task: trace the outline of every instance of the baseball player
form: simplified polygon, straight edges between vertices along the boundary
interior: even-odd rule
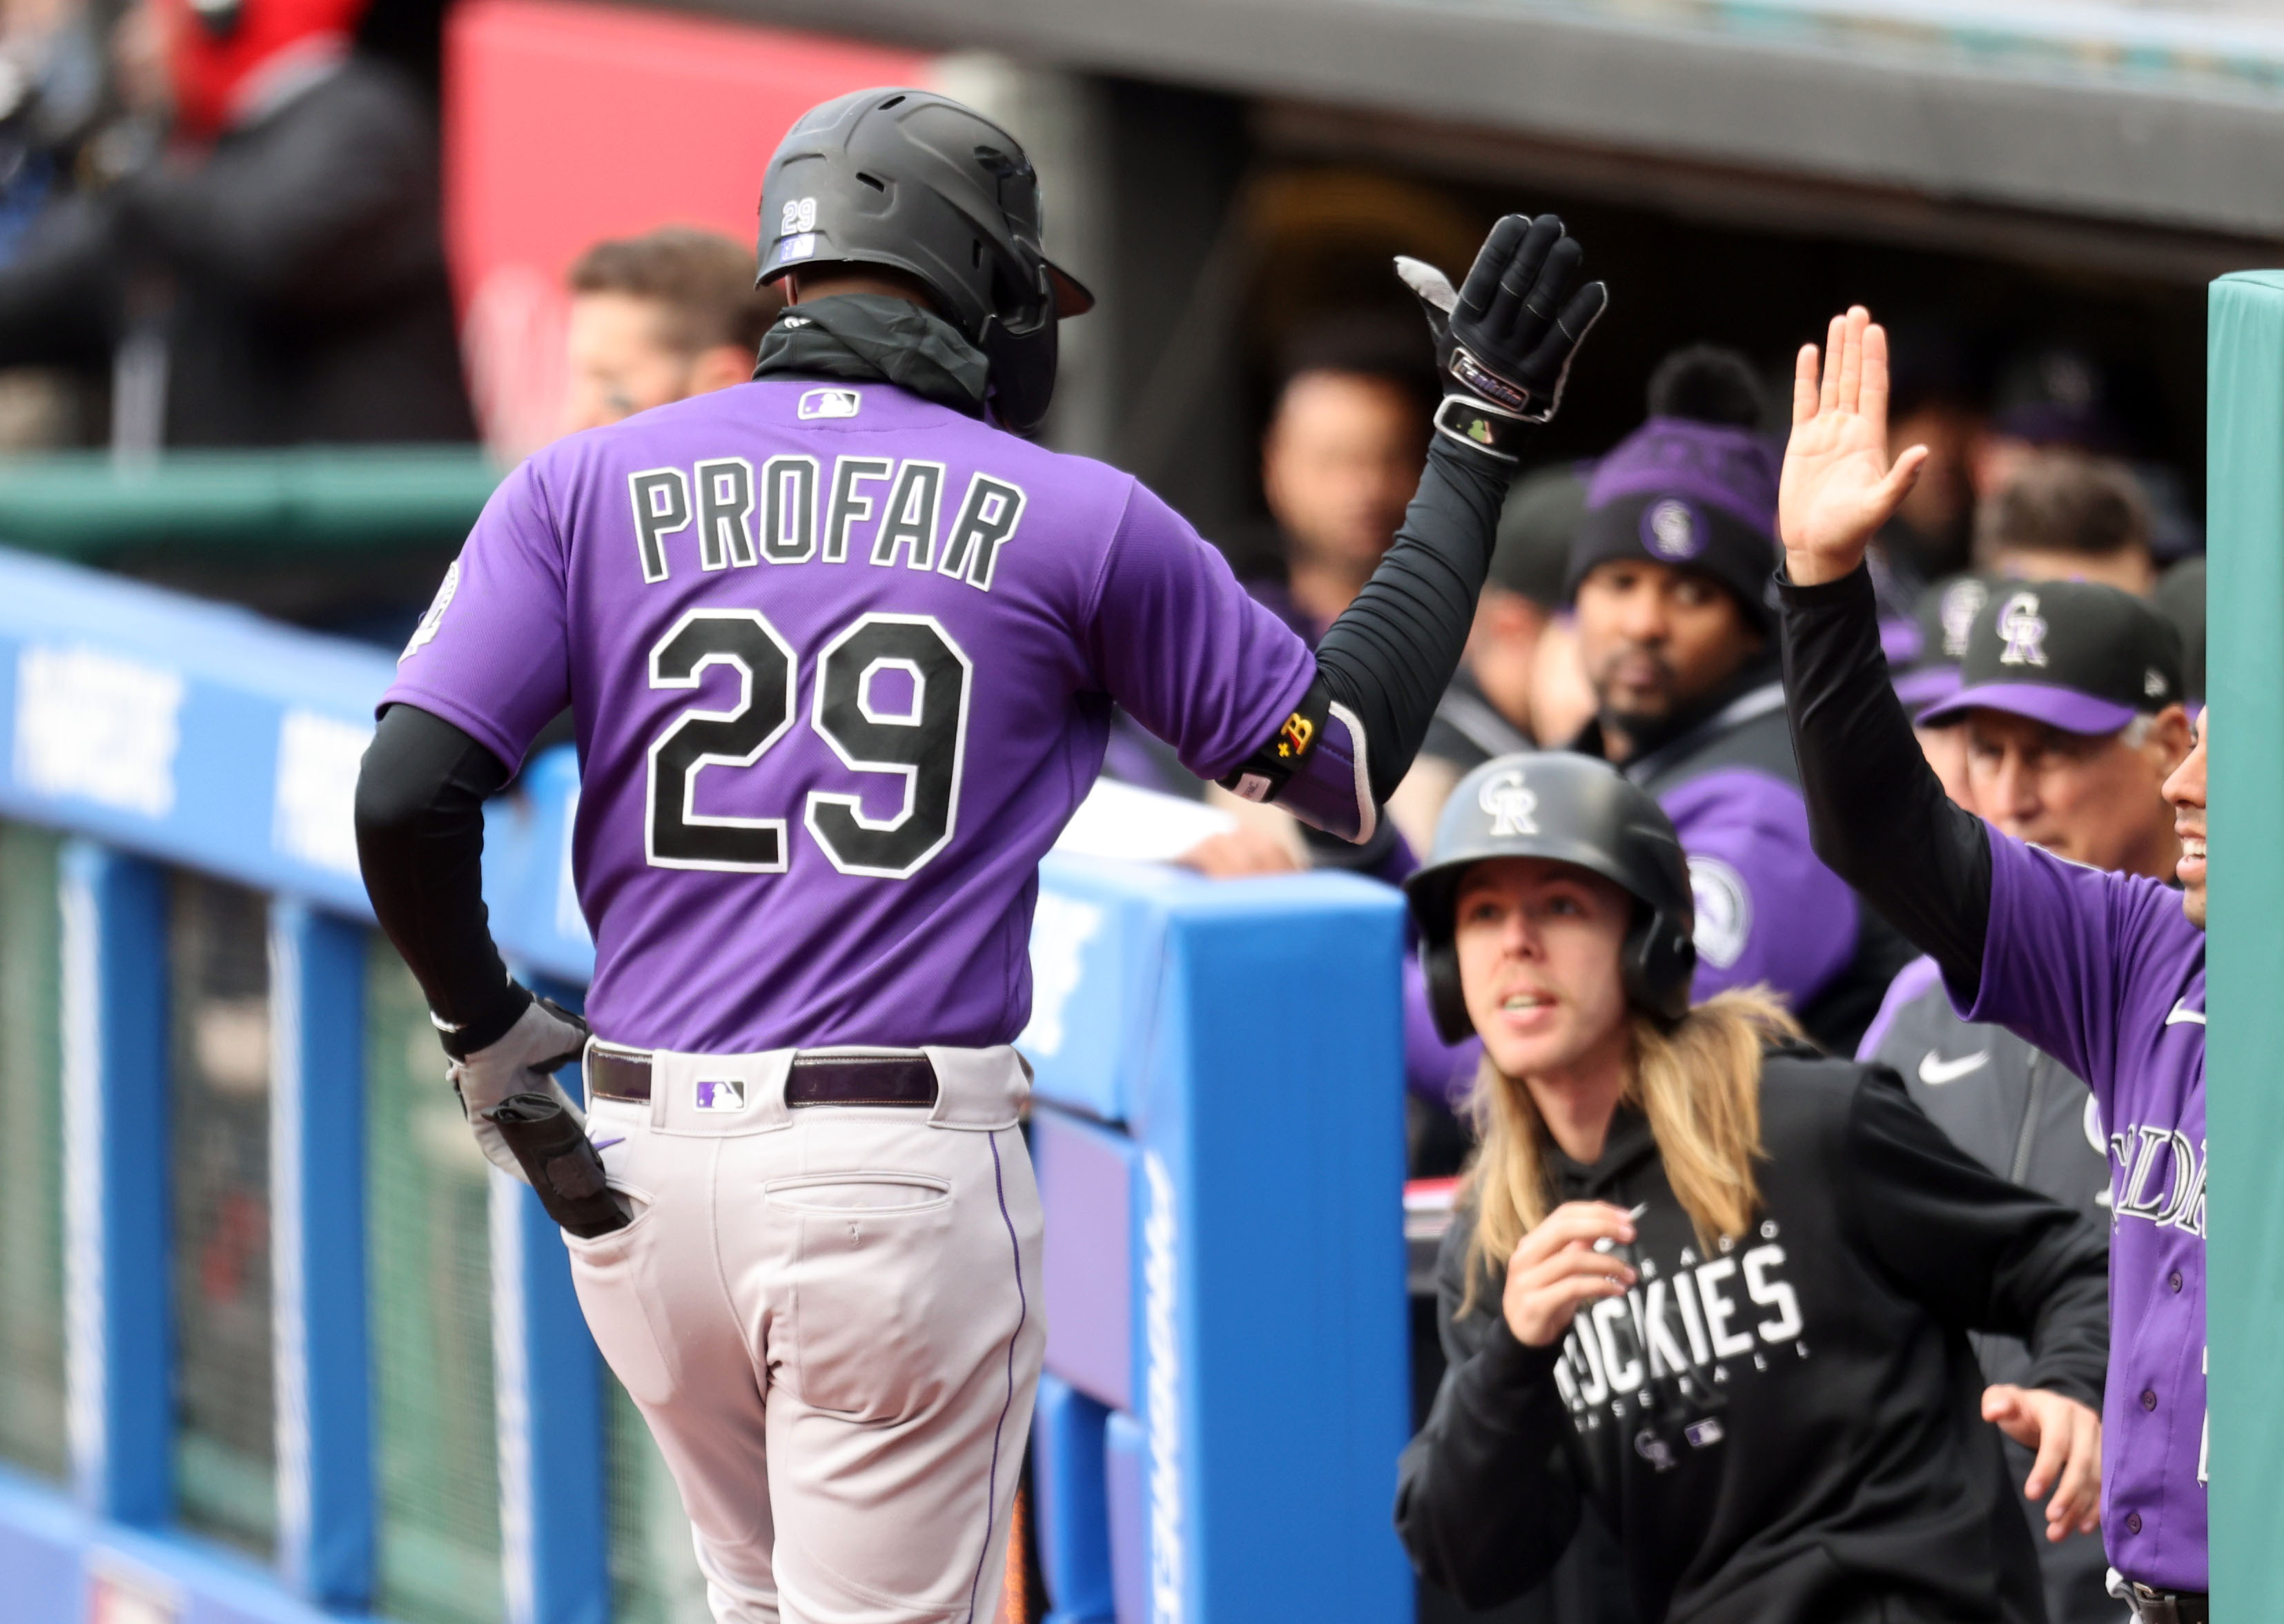
[[[1114,702],[1174,746],[1192,769],[1355,840],[1416,751],[1465,640],[1520,435],[1555,410],[1574,351],[1606,301],[1553,216],[1500,221],[1461,290],[1415,262],[1447,386],[1419,495],[1379,572],[1315,652],[1242,591],[1216,551],[1130,476],[1026,442],[1050,402],[1058,322],[1091,300],[1042,254],[1036,174],[1007,132],[941,95],[887,88],[832,100],[802,117],[770,161],[762,197],[761,273],[792,301],[763,343],[754,380],[557,441],[512,473],[488,506],[403,656],[358,785],[360,851],[378,917],[422,983],[478,1137],[500,1166],[513,1162],[482,1112],[583,1053],[589,1130],[632,1222],[567,1245],[588,1323],[656,1435],[688,1509],[717,1620],[905,1624],[989,1618],[1041,1348],[1038,1205],[1019,1127],[1036,865],[1097,775]],[[583,763],[574,869],[598,956],[583,1025],[512,982],[489,937],[480,891],[481,800],[509,778],[537,726],[568,704]]]
[[[1863,549],[1910,488],[1927,454],[1916,446],[1888,460],[1886,338],[1860,307],[1832,321],[1819,382],[1817,347],[1802,349],[1781,495],[1783,639],[1788,704],[1817,852],[1936,962],[1954,1006],[1966,1019],[2006,1026],[2090,1084],[2112,1162],[2112,1351],[2106,1386],[2102,1534],[2118,1594],[2145,1620],[2202,1624],[2209,1615],[2205,1347],[2205,737],[2202,720],[2193,751],[2163,785],[2181,843],[2178,894],[2155,879],[2072,864],[1993,829],[1949,800],[1913,742],[1882,660]],[[1996,668],[2025,675],[2053,667],[2054,630],[2031,604],[2001,608]]]
[[[2179,636],[2147,600],[2091,582],[2007,582],[1972,621],[1964,640],[1965,687],[1916,716],[1916,728],[1951,726],[1965,735],[1967,804],[2000,830],[2070,862],[2162,879],[2177,864],[2180,847],[2159,786],[2188,753],[2191,730],[2183,707]],[[2085,1080],[2004,1027],[1961,1020],[1952,1006],[1936,961],[1922,956],[1898,975],[1858,1054],[1897,1069],[1916,1104],[1966,1152],[2011,1181],[2072,1206],[2107,1229],[2111,1198],[2108,1151]],[[2106,1590],[2107,1559],[2098,1538],[2074,1533],[2041,1548],[2049,1624],[2116,1624],[2119,1608]],[[2030,1359],[2016,1339],[1985,1336],[1975,1346],[1988,1380],[2016,1383]],[[2045,621],[2045,665],[2007,664],[2008,629],[2030,613]],[[2030,1453],[2010,1443],[2008,1459],[2018,1479],[2032,1472]]]

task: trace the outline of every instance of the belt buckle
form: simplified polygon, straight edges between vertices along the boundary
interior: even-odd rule
[[[2156,1590],[2138,1581],[2130,1581],[2130,1600],[2135,1618],[2142,1624],[2178,1624],[2180,1617],[2177,1598],[2171,1594]]]

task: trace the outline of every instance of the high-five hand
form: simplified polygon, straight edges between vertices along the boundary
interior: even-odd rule
[[[1803,345],[1796,362],[1791,432],[1780,479],[1778,518],[1788,577],[1795,584],[1815,585],[1842,578],[1858,567],[1867,543],[1912,488],[1928,454],[1924,445],[1909,448],[1889,466],[1887,433],[1888,371],[1885,332],[1859,305],[1831,321],[1819,384],[1818,347]]]

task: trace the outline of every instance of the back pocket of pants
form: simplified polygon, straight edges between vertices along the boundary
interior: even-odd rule
[[[892,1420],[922,1409],[961,1373],[946,1370],[950,1318],[958,1314],[952,1198],[948,1182],[921,1174],[852,1170],[772,1181],[764,1187],[765,1202],[778,1218],[800,1226],[788,1287],[793,1347],[784,1362],[797,1396],[814,1408],[872,1421]]]

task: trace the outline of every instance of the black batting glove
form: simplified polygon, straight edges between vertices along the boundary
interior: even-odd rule
[[[1435,419],[1439,433],[1509,465],[1518,460],[1523,428],[1549,420],[1559,406],[1575,353],[1607,304],[1607,287],[1599,280],[1576,286],[1584,252],[1552,213],[1531,220],[1513,214],[1501,219],[1486,239],[1462,288],[1455,293],[1444,273],[1416,259],[1398,257],[1396,271],[1422,301],[1449,391]]]

